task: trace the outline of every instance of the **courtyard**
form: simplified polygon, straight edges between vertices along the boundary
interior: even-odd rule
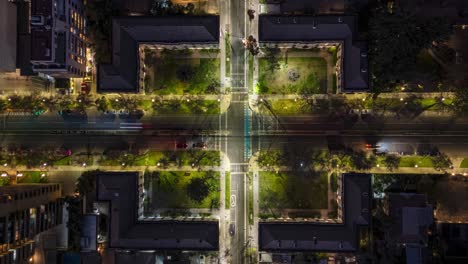
[[[163,49],[159,50],[145,49],[144,52],[145,56],[144,63],[146,67],[145,86],[145,91],[147,94],[168,95],[178,95],[189,94],[194,95],[217,94],[220,84],[220,54],[218,49],[193,49],[175,50]]]
[[[210,216],[214,210],[219,209],[220,203],[220,176],[219,172],[211,171],[154,171],[145,173],[145,189],[147,188],[148,196],[145,198],[144,207],[145,214],[175,217],[193,215]]]
[[[310,172],[304,173],[282,172],[259,172],[259,215],[261,218],[296,217],[304,217],[319,218],[323,215],[322,210],[326,216],[328,209],[328,190],[329,186],[328,179],[328,174],[325,172]]]
[[[259,59],[259,75],[256,90],[257,94],[302,94],[306,95],[330,93],[336,91],[336,84],[334,81],[334,72],[336,61],[336,50],[330,49],[317,49],[308,50],[302,49],[265,49]]]

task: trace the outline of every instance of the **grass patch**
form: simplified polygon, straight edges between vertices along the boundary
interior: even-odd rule
[[[23,174],[23,176],[21,177],[17,177],[17,182],[20,183],[47,183],[47,178],[46,176],[42,177],[42,175],[43,173],[45,176],[45,172],[39,171],[25,171],[23,172],[19,172]]]
[[[270,63],[267,58],[259,58],[259,82],[263,88],[259,91],[264,94],[322,94],[327,92],[327,65],[325,59],[313,57],[292,57],[286,58],[282,57],[278,59],[280,67],[272,72],[268,68]],[[290,76],[292,72],[298,73],[298,77],[295,81],[291,80]]]
[[[230,77],[230,72],[231,74],[230,68],[231,64],[230,60],[231,52],[230,35],[229,33],[226,33],[225,38],[225,46],[226,58],[225,67],[226,73],[225,71],[226,77]]]
[[[208,172],[204,171],[198,172],[168,171],[162,171],[155,173],[149,178],[153,187],[152,194],[151,207],[154,209],[178,209],[201,208],[219,208],[220,197],[219,194],[220,189],[219,172]],[[193,200],[188,193],[188,186],[192,180],[198,178],[204,179],[204,180],[209,187],[209,193],[205,198],[200,201]]]
[[[468,158],[464,158],[461,163],[460,166],[460,168],[468,168]]]
[[[277,174],[273,172],[260,172],[259,175],[260,179],[259,186],[259,196],[260,209],[263,213],[278,209],[326,209],[328,206],[328,182],[327,173],[322,172],[312,175],[300,175],[287,172],[281,172]]]
[[[402,156],[400,160],[399,167],[413,167],[416,165],[419,167],[433,167],[433,162],[431,157],[425,156]]]
[[[190,100],[188,103],[186,100],[180,101],[182,100],[165,100],[161,102],[156,102],[153,104],[153,108],[156,114],[174,114],[178,115],[179,114],[183,115],[190,114],[220,114],[220,103],[216,100]]]
[[[72,160],[71,156],[66,156],[62,158],[53,162],[53,165],[56,166],[63,166],[70,165],[72,161]]]
[[[147,78],[148,86],[149,90],[156,94],[162,95],[171,94],[210,94],[215,93],[219,85],[219,70],[220,62],[218,58],[219,49],[206,58],[207,52],[203,52],[203,58],[193,53],[197,52],[187,49],[185,50],[164,50],[158,53],[149,54],[145,60],[148,71],[151,77]]]
[[[330,175],[330,187],[332,191],[333,192],[337,192],[339,184],[338,186],[338,174],[335,172]]]
[[[337,75],[335,74],[332,75],[333,81],[332,88],[333,94],[336,94],[337,92],[338,87],[337,86]]]
[[[248,214],[249,224],[252,225],[254,224],[253,218],[254,212],[254,199],[253,180],[253,173],[251,172],[249,172],[248,183]]]
[[[271,109],[275,114],[280,115],[289,115],[306,114],[310,114],[309,108],[305,106],[307,103],[303,100],[298,98],[296,102],[292,99],[280,99],[278,100],[271,100],[269,101],[271,108]]]
[[[230,208],[230,195],[231,197],[230,188],[230,172],[226,171],[225,176],[225,208],[228,209]]]
[[[250,52],[248,55],[249,70],[248,75],[248,87],[249,91],[253,91],[253,86],[254,68],[254,57]]]
[[[138,106],[143,110],[147,111],[151,109],[152,107],[152,101],[147,99],[143,99],[145,100],[141,100],[138,102]]]

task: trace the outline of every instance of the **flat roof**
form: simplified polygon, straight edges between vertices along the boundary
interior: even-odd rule
[[[139,88],[139,44],[149,43],[172,44],[215,43],[219,43],[219,16],[187,16],[149,17],[130,17],[114,18],[112,21],[112,64],[99,65],[97,88],[99,92],[138,92]]]
[[[97,175],[97,187],[96,189],[98,201],[106,201],[110,203],[109,227],[110,247],[115,248],[138,249],[169,249],[202,250],[217,250],[219,246],[219,226],[218,221],[178,221],[174,220],[164,221],[138,221],[137,217],[138,203],[138,172],[102,172]]]
[[[295,42],[304,43],[334,41],[339,41],[343,43],[342,51],[343,53],[343,85],[342,89],[344,92],[365,91],[369,89],[368,75],[367,46],[365,42],[356,41],[357,36],[356,23],[356,16],[350,16],[326,15],[318,16],[302,15],[298,16],[276,15],[259,15],[259,42],[268,43]]]
[[[367,228],[369,223],[371,206],[371,178],[369,174],[361,174],[349,173],[347,174],[342,174],[343,188],[343,194],[342,194],[344,206],[343,211],[343,223],[339,224],[298,222],[263,222],[259,223],[259,246],[261,251],[315,251],[338,252],[349,252],[356,251],[359,246],[359,231],[363,228]]]
[[[15,4],[9,1],[0,1],[0,46],[2,47],[0,50],[0,72],[5,71],[14,72],[16,68],[17,39],[17,9]]]

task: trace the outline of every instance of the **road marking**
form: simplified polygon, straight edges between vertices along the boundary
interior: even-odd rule
[[[230,198],[230,204],[231,208],[235,208],[236,206],[236,195],[232,194]]]

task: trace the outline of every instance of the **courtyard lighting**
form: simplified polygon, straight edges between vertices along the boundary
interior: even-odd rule
[[[123,166],[125,166],[125,163],[120,164]]]
[[[11,101],[11,98],[8,98],[8,101]]]
[[[190,99],[186,99],[187,102],[190,102]]]
[[[157,164],[158,168],[160,165],[159,161]]]
[[[88,166],[87,165],[85,162],[81,165],[84,167]]]
[[[375,165],[378,167],[380,167],[380,164]]]
[[[43,166],[46,167],[47,165],[47,163],[43,163]]]
[[[416,168],[419,166],[416,164],[413,166]]]
[[[451,173],[452,176],[455,176],[455,173]]]
[[[463,172],[463,176],[466,176],[467,175],[466,171],[464,174]]]
[[[83,101],[80,99],[77,101],[80,103]]]
[[[47,101],[45,100],[47,99],[42,99],[43,102]]]
[[[366,98],[363,98],[362,100],[363,102],[366,101]]]
[[[440,100],[445,101],[445,97],[441,97],[443,98]]]
[[[3,166],[5,167],[9,164],[6,163],[4,163]]]
[[[116,97],[115,102],[118,102],[120,100],[117,98]]]
[[[24,176],[23,175],[22,173],[19,173],[15,176],[20,177]]]
[[[303,167],[304,165],[303,161],[302,163],[301,161],[300,166]]]
[[[219,102],[222,100],[219,98],[216,100]]]
[[[43,173],[41,174],[41,178],[45,177],[46,175],[47,174]]]
[[[401,98],[400,97],[400,101],[403,101],[405,99]]]
[[[156,102],[155,101],[154,97],[153,99],[151,99],[152,102]]]
[[[3,173],[2,172],[1,177],[7,177],[8,176],[7,173]]]

